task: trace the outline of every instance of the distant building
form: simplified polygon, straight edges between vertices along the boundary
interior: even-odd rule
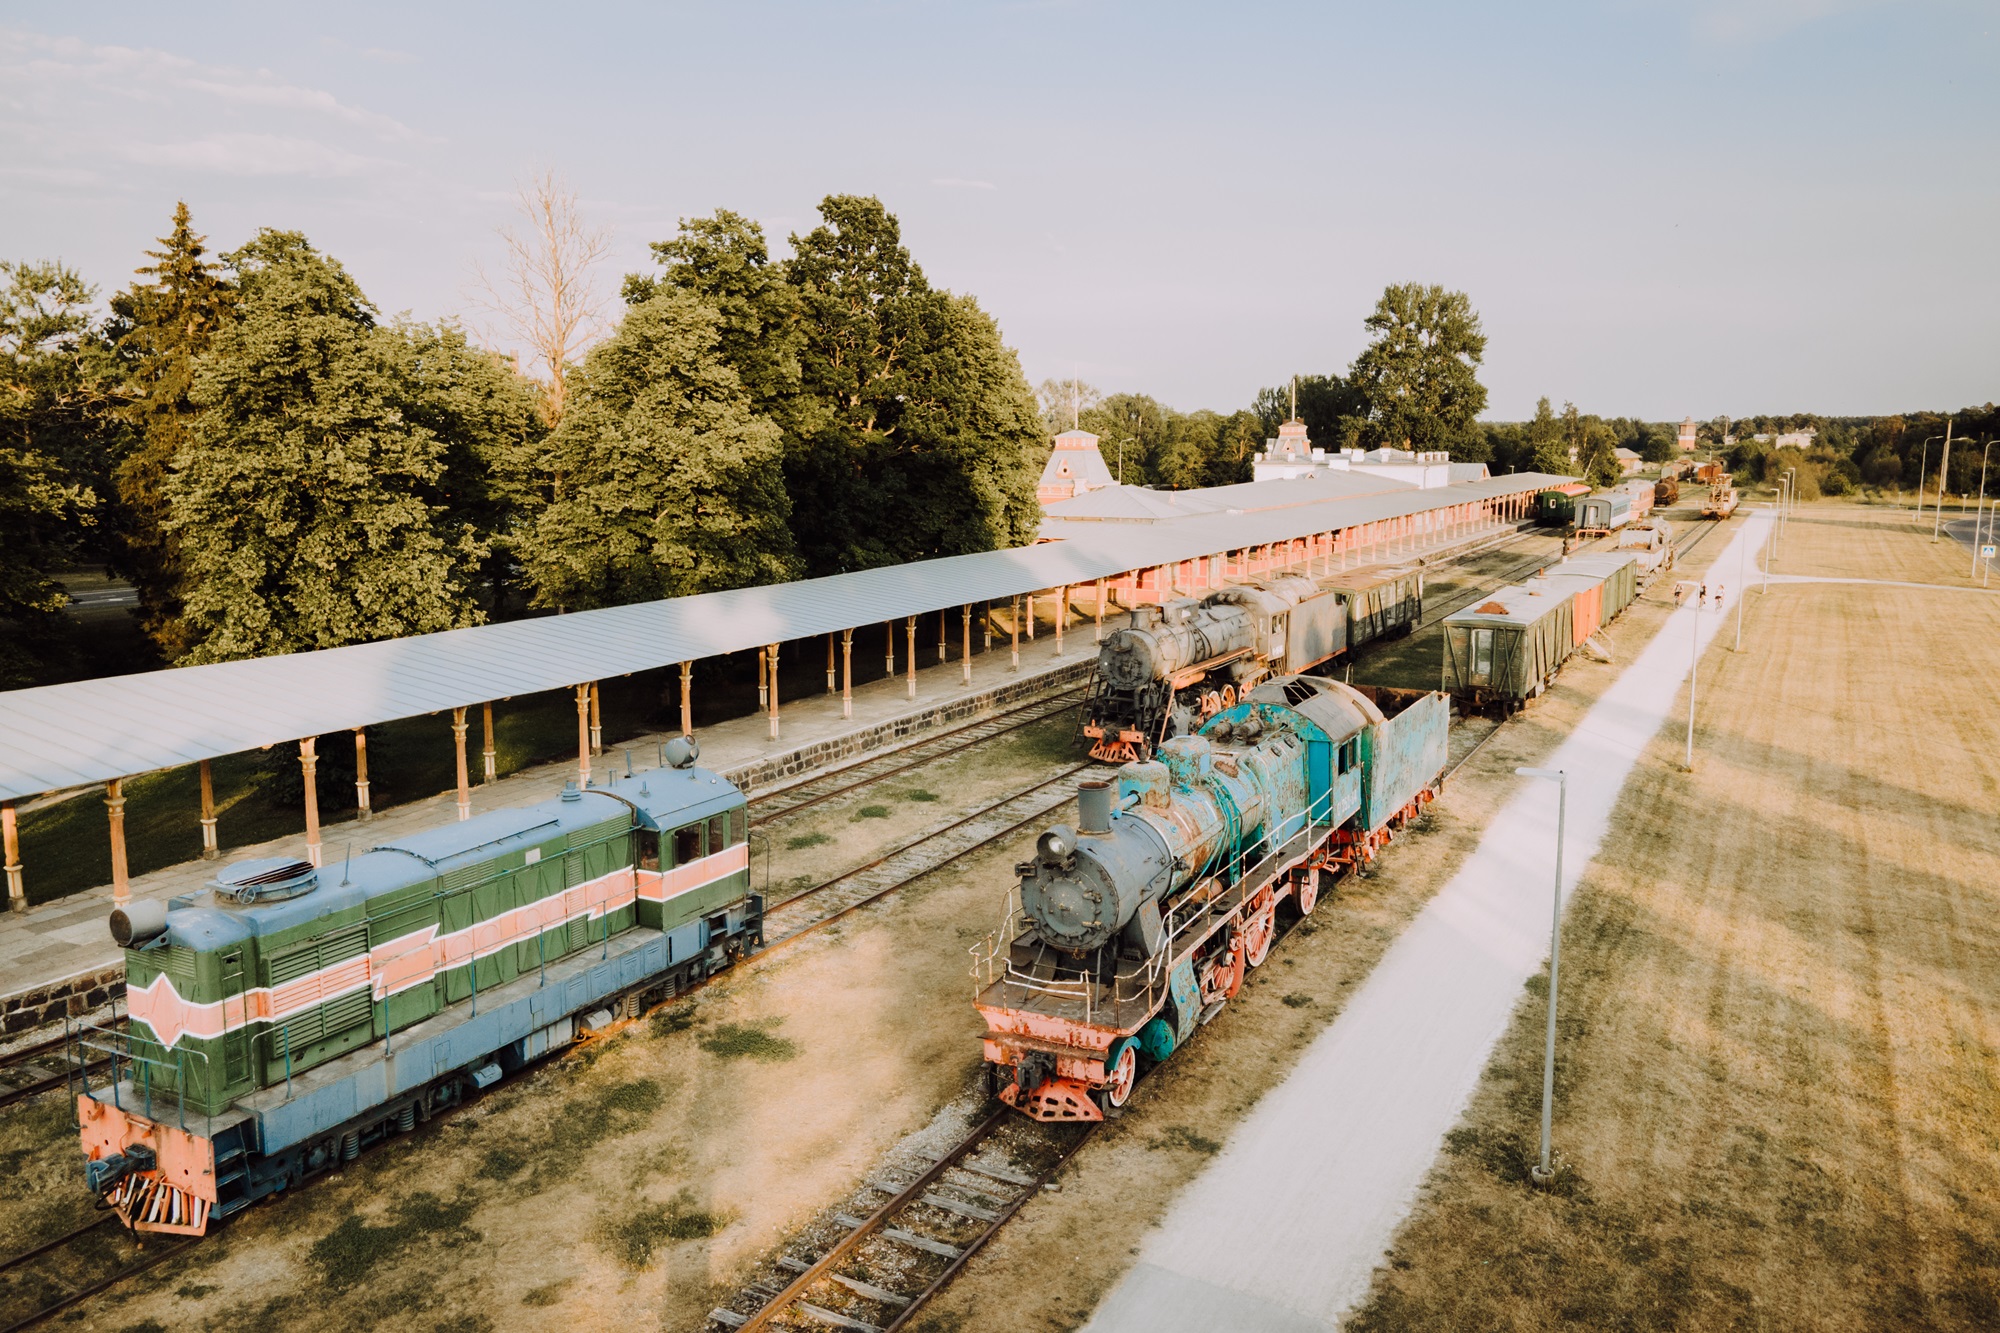
[[[1692,452],[1697,448],[1698,428],[1692,417],[1686,417],[1680,425],[1678,436],[1679,449],[1683,452]]]
[[[1618,447],[1614,452],[1623,476],[1633,476],[1645,466],[1645,459],[1638,453],[1628,448]]]
[[[1789,448],[1806,449],[1812,445],[1816,437],[1816,431],[1809,428],[1801,431],[1781,433],[1776,435],[1760,434],[1751,437],[1757,442],[1770,444],[1775,449]]]
[[[1423,490],[1448,485],[1454,480],[1449,455],[1446,451],[1370,450],[1328,450],[1312,446],[1305,424],[1296,419],[1280,424],[1278,438],[1267,440],[1266,448],[1253,457],[1253,477],[1256,482],[1315,478],[1342,472],[1366,473],[1397,480]]]
[[[1045,506],[1115,484],[1099,448],[1099,436],[1078,429],[1073,429],[1055,436],[1053,450],[1038,484],[1037,495],[1038,503]]]

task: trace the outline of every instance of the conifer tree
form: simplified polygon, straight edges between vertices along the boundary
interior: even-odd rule
[[[228,316],[233,290],[225,278],[206,258],[205,237],[194,233],[185,201],[176,203],[171,230],[147,256],[155,262],[135,271],[150,282],[137,283],[111,300],[117,322],[117,351],[126,371],[124,416],[137,437],[112,476],[117,500],[115,552],[118,565],[138,590],[140,625],[171,659],[190,646],[180,622],[179,588],[183,575],[175,539],[166,526],[165,478],[173,459],[187,445],[195,362]]]
[[[1530,458],[1529,464],[1534,470],[1553,475],[1575,475],[1563,426],[1552,411],[1550,400],[1545,396],[1538,400],[1536,412],[1526,431],[1526,443]]]
[[[295,233],[267,230],[224,259],[237,271],[237,312],[199,359],[190,398],[198,410],[164,487],[185,579],[181,592],[190,643],[182,661],[208,662],[338,645],[464,626],[481,618],[466,589],[485,550],[468,524],[449,522],[445,444],[422,424],[422,403],[400,371],[396,335],[377,326],[374,310],[346,271]]]
[[[540,605],[569,611],[780,581],[797,575],[782,473],[783,431],[758,411],[740,376],[722,353],[728,320],[712,303],[668,283],[628,310],[614,336],[592,350],[570,382],[568,408],[542,450],[543,486],[533,523],[515,543]]]

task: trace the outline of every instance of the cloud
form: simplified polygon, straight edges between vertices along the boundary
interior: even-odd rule
[[[226,81],[209,78],[187,78],[176,80],[177,86],[244,104],[321,114],[351,124],[370,129],[384,138],[416,139],[416,133],[393,118],[346,105],[325,91],[272,81],[262,74]]]
[[[931,183],[936,186],[947,188],[971,189],[993,191],[999,188],[995,183],[982,180],[951,177],[932,178]]]
[[[395,164],[314,140],[281,135],[246,133],[216,133],[176,142],[131,145],[125,152],[126,159],[139,164],[239,176],[353,177]]]

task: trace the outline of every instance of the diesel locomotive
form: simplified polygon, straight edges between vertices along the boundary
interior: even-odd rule
[[[1204,720],[1234,705],[1248,690],[1274,674],[1295,674],[1324,666],[1374,639],[1409,632],[1422,613],[1422,571],[1413,568],[1356,572],[1321,583],[1297,574],[1244,583],[1192,598],[1133,608],[1128,624],[1108,632],[1099,648],[1097,668],[1083,711],[1082,729],[1093,757],[1112,764],[1149,759],[1165,738],[1190,733]]]
[[[746,797],[724,777],[697,766],[691,740],[667,745],[664,766],[387,842],[326,869],[286,858],[260,858],[227,867],[202,892],[113,912],[112,933],[125,952],[128,1009],[123,1027],[75,1031],[76,1055],[112,1061],[108,1081],[86,1083],[76,1103],[87,1186],[135,1229],[197,1235],[254,1201],[356,1157],[368,1144],[404,1130],[574,1039],[581,1025],[600,1025],[720,969],[761,941],[763,902],[750,888]]]
[[[1282,912],[1308,916],[1342,873],[1374,857],[1397,829],[1435,798],[1446,762],[1449,701],[1443,693],[1363,689],[1308,674],[1266,680],[1201,724],[1198,734],[1166,738],[1153,759],[1125,764],[1113,782],[1086,782],[1079,791],[1079,825],[1051,827],[1038,838],[1034,859],[1017,866],[1001,929],[974,949],[975,1004],[985,1023],[984,1056],[990,1082],[1000,1099],[1039,1121],[1095,1121],[1127,1100],[1140,1073],[1166,1059],[1238,992],[1247,971],[1267,960]]]

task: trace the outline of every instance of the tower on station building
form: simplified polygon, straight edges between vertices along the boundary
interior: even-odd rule
[[[1074,428],[1055,436],[1053,450],[1038,484],[1037,497],[1039,505],[1047,505],[1114,484],[1114,480],[1099,448],[1099,436]]]

